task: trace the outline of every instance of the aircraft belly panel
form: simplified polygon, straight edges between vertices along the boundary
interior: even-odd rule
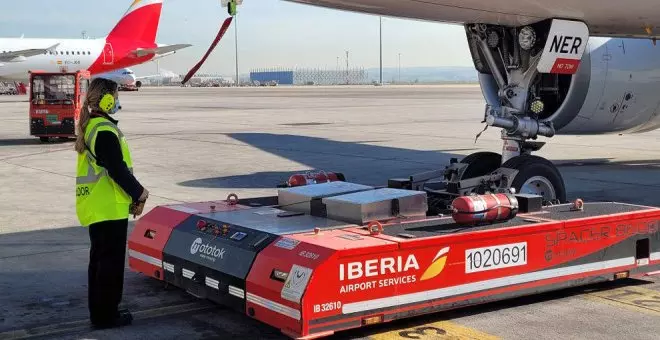
[[[568,0],[556,0],[551,2],[499,0],[490,1],[474,0],[286,0],[293,2],[316,5],[333,8],[367,13],[434,21],[461,23],[474,22],[519,26],[553,17],[584,20],[590,27],[590,34],[608,36],[648,36],[643,27],[647,25],[656,27],[660,26],[660,5],[657,1],[645,0],[630,2],[591,0],[580,1]]]

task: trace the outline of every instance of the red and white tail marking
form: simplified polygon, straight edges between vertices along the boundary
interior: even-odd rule
[[[107,40],[123,39],[151,43],[155,42],[162,10],[163,0],[135,0],[128,9],[124,15],[108,35]]]

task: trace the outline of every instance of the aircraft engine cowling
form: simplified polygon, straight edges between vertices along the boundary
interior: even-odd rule
[[[552,122],[557,134],[572,135],[581,135],[615,133],[640,133],[660,128],[660,46],[654,46],[652,41],[644,39],[631,39],[590,37],[578,71],[575,75],[539,74],[538,81],[532,88],[531,98],[538,97],[543,101],[545,110],[539,115],[539,120]],[[499,107],[498,87],[492,75],[480,72],[479,79],[485,99],[492,106]]]

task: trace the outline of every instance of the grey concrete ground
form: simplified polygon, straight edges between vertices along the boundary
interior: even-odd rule
[[[274,186],[295,172],[312,168],[346,172],[349,180],[369,184],[384,184],[388,178],[443,167],[450,159],[481,150],[500,151],[499,131],[489,128],[475,144],[475,136],[482,128],[483,100],[478,86],[419,87],[253,88],[237,89],[217,88],[178,88],[144,89],[137,93],[121,93],[123,109],[118,116],[131,145],[137,176],[152,194],[146,210],[159,204],[224,198],[232,191],[243,197],[274,193]],[[86,275],[89,240],[85,229],[79,228],[75,215],[74,177],[76,157],[70,142],[43,144],[29,135],[26,97],[0,97],[0,302],[0,337],[39,336],[50,339],[114,338],[149,339],[234,337],[239,338],[283,338],[278,332],[235,313],[196,299],[176,289],[163,287],[126,269],[125,305],[138,313],[135,325],[121,330],[94,332],[87,329]],[[335,338],[358,338],[419,323],[450,318],[455,323],[507,339],[604,339],[653,339],[660,331],[657,314],[586,298],[582,289],[482,306],[357,332],[346,332]],[[538,154],[557,162],[567,183],[570,198],[580,197],[586,200],[614,200],[660,206],[660,191],[658,131],[636,136],[557,136]],[[647,280],[642,286],[651,291],[660,291],[658,280]]]

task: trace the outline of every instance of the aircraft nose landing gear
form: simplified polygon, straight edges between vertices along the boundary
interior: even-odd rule
[[[502,155],[490,152],[479,152],[452,163],[444,172],[445,187],[422,184],[432,173],[412,176],[410,181],[413,188],[426,190],[431,195],[438,197],[438,208],[458,196],[475,194],[502,193],[530,194],[542,197],[544,204],[565,203],[567,199],[565,186],[562,176],[553,163],[532,153],[540,150],[544,143],[536,141],[538,137],[553,137],[561,127],[561,121],[557,127],[552,117],[558,103],[562,102],[565,95],[560,89],[559,82],[570,78],[576,69],[558,71],[548,67],[547,63],[559,57],[548,50],[549,38],[561,34],[560,26],[565,25],[581,26],[579,23],[553,19],[522,27],[509,27],[493,25],[475,24],[466,24],[466,32],[473,60],[480,75],[480,80],[486,101],[483,123],[489,126],[502,129]],[[573,58],[581,58],[582,51]]]

